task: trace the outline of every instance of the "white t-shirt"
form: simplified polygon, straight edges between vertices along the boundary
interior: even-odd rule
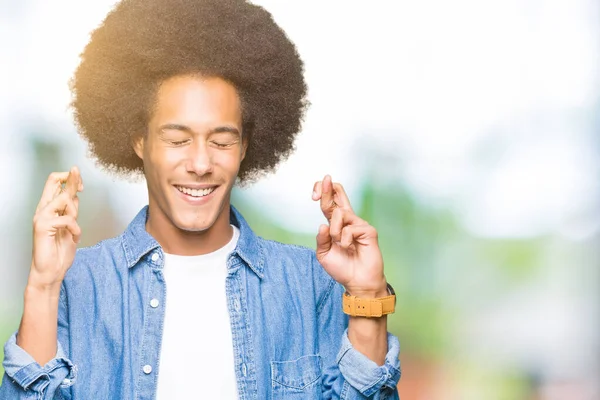
[[[227,273],[226,263],[228,257],[235,248],[239,237],[239,229],[232,225],[234,233],[229,243],[220,249],[206,255],[194,256],[181,256],[165,254],[164,274],[166,285],[166,308],[158,377],[157,400],[184,399],[238,399],[234,362],[232,335],[226,295],[225,284]],[[199,305],[210,305],[200,309]]]

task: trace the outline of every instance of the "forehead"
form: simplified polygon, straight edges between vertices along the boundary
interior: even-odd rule
[[[184,75],[170,78],[161,83],[156,94],[152,120],[162,122],[167,120],[190,125],[211,125],[222,122],[241,124],[241,106],[239,96],[235,87],[228,82],[218,77],[205,77]]]

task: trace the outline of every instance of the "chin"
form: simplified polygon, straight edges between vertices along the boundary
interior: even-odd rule
[[[206,231],[213,227],[217,220],[219,216],[212,213],[210,215],[206,215],[206,213],[201,213],[204,215],[199,215],[195,213],[191,212],[186,212],[184,213],[177,213],[173,217],[173,224],[179,229],[183,231],[190,232],[201,232]]]
[[[214,220],[213,223],[207,222],[200,223],[195,221],[186,220],[182,220],[175,224],[175,226],[182,231],[189,232],[194,232],[198,233],[206,231],[210,229],[214,224]]]
[[[210,230],[219,220],[227,205],[224,198],[220,196],[216,196],[209,198],[207,202],[203,204],[190,204],[177,196],[167,200],[165,209],[168,210],[168,218],[172,224],[178,229],[185,232],[196,233],[204,232]],[[221,193],[213,193],[218,195]]]

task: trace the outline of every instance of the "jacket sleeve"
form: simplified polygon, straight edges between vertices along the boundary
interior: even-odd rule
[[[380,366],[361,353],[354,349],[347,336],[348,316],[342,312],[342,295],[344,290],[342,286],[336,282],[323,270],[327,280],[324,294],[318,305],[319,341],[319,351],[323,359],[322,399],[339,399],[350,400],[359,399],[390,400],[399,399],[397,384],[401,375],[399,358],[400,344],[396,337],[388,333],[388,351],[386,355],[384,365]],[[315,257],[316,268],[322,268]]]
[[[60,389],[70,387],[75,381],[76,369],[65,353],[63,344],[68,347],[68,322],[65,292],[61,290],[59,305],[57,355],[44,366],[40,366],[27,352],[16,344],[16,333],[11,336],[4,347],[4,357],[3,366],[5,371],[0,388],[0,400],[22,400],[26,399],[45,400],[54,400],[63,399]]]

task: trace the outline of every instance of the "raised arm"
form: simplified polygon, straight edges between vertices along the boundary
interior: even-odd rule
[[[354,213],[343,187],[338,183],[333,183],[330,176],[326,176],[322,181],[315,183],[313,191],[313,200],[320,201],[321,209],[329,225],[321,225],[317,235],[316,258],[328,274],[341,285],[332,294],[328,300],[332,306],[323,308],[325,317],[320,326],[331,325],[330,332],[337,336],[340,326],[326,321],[340,320],[342,311],[341,302],[343,288],[351,295],[363,299],[372,299],[389,297],[383,266],[383,258],[379,247],[376,229]],[[399,346],[397,339],[387,333],[387,316],[367,317],[354,315],[349,317],[347,331],[343,333],[340,352],[337,358],[338,367],[344,377],[345,385],[352,385],[353,391],[342,390],[347,394],[347,398],[365,398],[386,399],[397,398],[396,385],[400,376],[398,356]],[[320,337],[327,337],[326,331]]]
[[[33,219],[33,246],[32,259],[29,276],[24,295],[24,310],[20,326],[16,335],[11,338],[5,347],[5,358],[4,365],[6,373],[0,392],[0,399],[14,399],[26,390],[38,392],[38,398],[54,398],[49,388],[56,387],[69,373],[69,362],[61,357],[57,338],[59,301],[61,285],[67,271],[73,262],[81,231],[77,222],[78,210],[78,200],[77,193],[84,189],[78,168],[74,167],[68,172],[56,172],[51,174],[46,183]]]

